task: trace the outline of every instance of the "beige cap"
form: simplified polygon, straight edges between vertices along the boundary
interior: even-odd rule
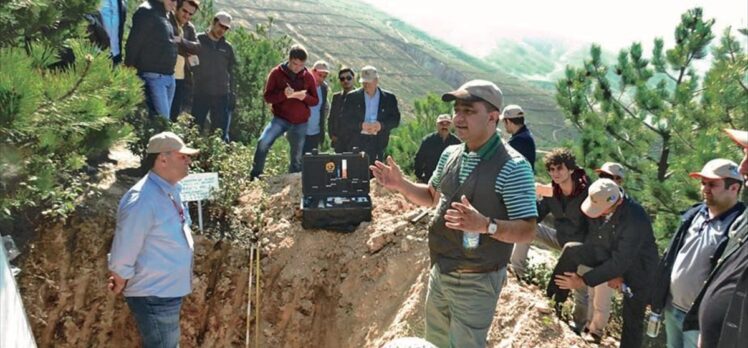
[[[523,109],[518,105],[507,105],[509,106],[505,107],[501,114],[500,119],[510,119],[521,118],[525,117],[525,115]]]
[[[231,28],[232,16],[226,12],[224,11],[220,11],[215,14],[214,19],[217,19],[219,23],[229,28]]]
[[[496,109],[501,110],[503,97],[501,90],[492,82],[484,80],[471,80],[461,86],[456,90],[446,93],[442,95],[442,100],[447,102],[456,100],[457,99],[474,101],[478,99],[485,101],[493,105]]]
[[[366,82],[371,82],[378,79],[378,73],[376,68],[372,66],[367,65],[362,68],[360,74],[359,82],[361,83]]]
[[[198,150],[187,147],[179,136],[171,132],[162,132],[151,137],[149,140],[146,152],[149,153],[161,153],[173,151],[188,155],[194,155],[200,152]]]
[[[689,174],[690,177],[699,179],[703,178],[708,179],[720,179],[731,178],[743,182],[743,177],[739,174],[738,166],[735,162],[725,159],[715,159],[710,161],[704,166],[700,172],[693,172]]]
[[[621,164],[613,162],[606,162],[599,168],[594,171],[597,173],[604,173],[622,178],[626,177],[625,176],[625,172],[624,168]]]
[[[609,179],[598,179],[589,187],[588,196],[581,205],[581,209],[584,214],[591,218],[596,218],[603,214],[607,210],[619,201],[623,197],[623,192],[615,182]]]
[[[436,118],[436,122],[437,124],[445,121],[451,123],[452,123],[452,119],[451,115],[447,114],[441,114]]]
[[[327,62],[323,60],[319,60],[314,63],[313,68],[315,70],[323,72],[329,72],[329,66]]]
[[[724,129],[724,130],[733,141],[739,145],[745,148],[748,148],[748,131],[737,130],[733,129]]]

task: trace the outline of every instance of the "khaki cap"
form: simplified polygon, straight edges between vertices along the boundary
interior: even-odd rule
[[[327,62],[323,60],[319,60],[314,63],[313,68],[315,70],[323,72],[328,72],[329,74],[329,66]]]
[[[232,16],[226,12],[224,11],[220,11],[215,14],[214,19],[217,19],[219,23],[229,28],[231,28]]]
[[[362,68],[360,74],[359,82],[361,83],[366,82],[371,82],[378,79],[378,73],[376,68],[372,66],[368,65]]]
[[[436,122],[437,124],[445,121],[451,123],[452,123],[452,120],[451,115],[447,114],[441,114],[436,118]]]
[[[622,178],[626,177],[625,176],[625,172],[624,168],[621,164],[613,162],[606,162],[599,168],[594,171],[597,173],[604,173]]]
[[[690,177],[699,179],[704,178],[713,180],[731,178],[743,182],[743,177],[739,174],[738,166],[735,162],[725,159],[715,159],[710,161],[704,166],[700,172],[693,172],[689,174]]]
[[[589,187],[588,196],[581,205],[581,209],[584,214],[591,218],[596,218],[602,215],[607,210],[619,201],[622,197],[623,193],[619,186],[613,181],[609,179],[598,179]]]
[[[510,119],[521,118],[525,117],[525,115],[523,109],[518,105],[507,105],[509,106],[505,107],[501,114],[500,119]]]
[[[149,140],[146,152],[149,153],[161,153],[173,151],[188,155],[194,155],[200,152],[199,150],[187,147],[179,136],[171,132],[162,132],[151,137]]]
[[[748,131],[737,130],[733,129],[724,129],[724,130],[733,141],[739,145],[745,148],[748,148]]]
[[[471,80],[461,86],[456,90],[446,93],[442,95],[442,100],[447,102],[456,100],[457,99],[474,101],[476,98],[487,102],[494,106],[496,109],[501,110],[502,108],[503,95],[500,89],[492,82],[484,80]]]

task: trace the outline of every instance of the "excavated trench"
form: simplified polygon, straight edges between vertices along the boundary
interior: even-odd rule
[[[344,234],[321,230],[301,229],[295,209],[301,192],[299,175],[288,175],[269,179],[265,184],[250,187],[238,206],[239,212],[249,221],[256,221],[256,200],[262,200],[267,209],[258,235],[261,249],[260,302],[255,302],[253,288],[249,338],[253,346],[256,339],[260,347],[380,347],[390,340],[398,337],[423,335],[423,302],[426,292],[428,260],[425,223],[411,224],[407,220],[419,211],[401,197],[371,185],[374,207],[372,223],[363,223],[354,233]],[[115,225],[115,209],[120,196],[137,178],[121,180],[63,224],[53,225],[39,231],[39,238],[29,245],[20,265],[23,271],[18,278],[28,315],[39,347],[130,347],[139,345],[135,324],[122,298],[111,295],[106,289],[106,259]],[[181,313],[182,347],[244,347],[246,337],[249,261],[249,250],[247,241],[217,241],[196,235],[193,292],[185,298]],[[489,346],[508,347],[531,346],[535,347],[584,346],[583,342],[550,315],[534,308],[545,302],[538,292],[519,287],[511,279],[502,294],[489,338]],[[255,309],[260,305],[259,329],[255,330]]]

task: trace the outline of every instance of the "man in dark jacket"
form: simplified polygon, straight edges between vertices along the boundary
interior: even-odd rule
[[[399,126],[400,116],[397,99],[393,93],[378,88],[378,71],[372,66],[364,66],[361,71],[359,82],[363,83],[363,87],[348,94],[342,109],[341,126],[340,132],[351,135],[350,151],[355,147],[369,155],[370,164],[373,164],[376,160],[383,161],[384,152],[388,145],[390,133],[393,129]]]
[[[329,72],[329,68],[327,62],[320,60],[315,62],[312,69],[312,73],[315,78],[316,85],[316,89],[319,100],[317,104],[310,107],[310,117],[307,126],[306,136],[304,144],[304,153],[311,153],[314,148],[318,149],[324,141],[324,134],[325,124],[328,108],[327,100],[328,90],[328,86],[325,80]]]
[[[135,12],[132,19],[132,27],[125,48],[125,65],[136,68],[139,76],[144,82],[146,104],[151,116],[157,115],[169,119],[171,104],[174,96],[175,88],[174,69],[178,52],[177,46],[181,39],[175,35],[173,27],[168,17],[170,12],[175,9],[176,1],[166,0],[147,0],[140,5]]]
[[[629,289],[623,299],[623,326],[620,347],[629,348],[641,348],[643,336],[643,322],[646,305],[650,300],[651,284],[658,257],[653,231],[648,215],[641,205],[623,193],[622,189],[609,179],[600,179],[589,186],[589,194],[581,206],[583,213],[589,218],[588,225],[589,231],[584,243],[571,243],[566,245],[553,272],[554,280],[548,283],[547,295],[560,303],[565,300],[569,290],[595,286],[607,282],[609,286],[616,288]]]
[[[683,325],[683,330],[690,330],[699,329],[701,347],[733,348],[744,347],[748,339],[748,302],[745,297],[748,292],[748,229],[748,209],[738,216],[728,231],[729,239],[724,250],[686,316]],[[739,166],[739,171],[743,176],[744,180],[748,183],[748,132],[726,128],[729,137],[741,147],[744,155]]]
[[[511,146],[527,159],[534,171],[534,167],[536,156],[536,148],[534,138],[528,127],[525,124],[525,115],[523,109],[518,105],[509,105],[502,110],[501,120],[505,129],[511,136],[507,143]]]
[[[583,170],[577,166],[575,157],[569,149],[563,148],[556,148],[544,156],[545,167],[552,179],[552,194],[544,197],[538,203],[539,222],[550,214],[554,218],[552,227],[542,223],[538,225],[536,240],[547,248],[560,251],[567,242],[582,242],[587,234],[587,220],[581,211],[580,206],[587,196],[587,190],[589,183],[589,179]],[[585,326],[587,321],[587,309],[588,293],[586,287],[575,291],[574,328],[579,334]],[[511,258],[513,272],[520,278],[525,272],[530,243],[516,243]]]
[[[194,91],[192,113],[198,126],[202,128],[209,112],[211,119],[211,130],[222,129],[224,141],[229,142],[229,131],[231,119],[231,113],[236,103],[234,69],[236,65],[236,59],[232,45],[227,41],[224,36],[231,26],[232,17],[227,12],[219,11],[214,17],[208,32],[199,34],[197,38],[200,44],[198,52],[199,65],[195,66],[194,81]]]
[[[677,348],[685,347],[696,348],[698,344],[698,330],[683,330],[682,325],[685,316],[712,270],[715,262],[720,256],[728,238],[727,231],[735,219],[746,208],[738,200],[738,193],[744,181],[738,171],[738,165],[728,159],[715,159],[707,163],[700,172],[689,174],[694,178],[700,179],[703,198],[704,202],[689,209],[682,217],[682,222],[658,266],[651,307],[653,312],[664,315],[668,347]]]
[[[461,143],[459,139],[449,131],[452,123],[450,114],[441,114],[436,119],[436,123],[437,131],[424,137],[414,160],[414,172],[419,183],[428,183],[433,172],[443,151],[449,146]]]
[[[269,73],[265,87],[264,94],[265,101],[271,104],[271,110],[274,116],[271,121],[264,129],[258,142],[253,161],[253,167],[250,175],[253,180],[261,176],[263,172],[267,154],[275,140],[286,132],[290,147],[290,158],[289,173],[301,172],[303,148],[306,135],[307,122],[310,116],[310,106],[315,105],[320,101],[316,91],[316,83],[313,75],[308,71],[304,65],[308,56],[306,50],[300,45],[293,45],[289,51],[288,61],[277,66]]]
[[[197,39],[196,30],[190,20],[199,9],[199,1],[195,0],[178,0],[176,13],[173,19],[175,30],[182,39],[183,45],[179,46],[178,54],[175,69],[175,79],[176,83],[174,99],[171,106],[170,119],[174,122],[182,111],[185,103],[192,92],[192,82],[193,82],[191,66],[200,62],[196,55],[198,53],[199,43]]]
[[[340,132],[340,120],[342,109],[346,95],[355,88],[354,81],[355,73],[351,68],[345,67],[338,72],[338,78],[343,89],[339,92],[335,93],[332,98],[329,115],[328,130],[332,146],[337,153],[345,152],[348,147],[350,136],[351,135]]]

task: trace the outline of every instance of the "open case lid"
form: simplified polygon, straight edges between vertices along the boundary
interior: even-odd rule
[[[315,195],[336,196],[367,195],[370,190],[369,182],[370,174],[368,167],[369,159],[364,152],[358,153],[320,154],[307,154],[303,155],[302,189],[304,196]]]

